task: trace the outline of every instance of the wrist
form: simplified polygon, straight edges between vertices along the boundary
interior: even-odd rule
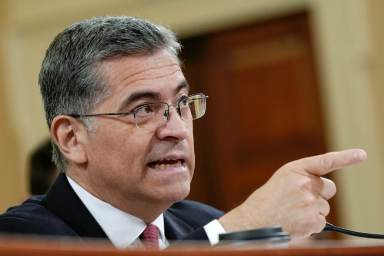
[[[222,225],[226,232],[232,232],[249,229],[254,228],[255,228],[259,225],[255,225],[254,221],[255,220],[251,221],[249,216],[240,206],[235,208],[223,216],[219,219],[220,224]],[[254,220],[254,215],[253,218]]]

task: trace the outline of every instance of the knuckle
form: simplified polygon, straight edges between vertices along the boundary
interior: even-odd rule
[[[319,222],[320,221],[318,217],[316,216],[309,216],[308,218],[301,223],[301,228],[306,235],[311,235],[312,233],[316,233],[319,228],[320,225]]]
[[[314,226],[314,233],[318,233],[322,231],[324,228],[326,224],[326,220],[325,217],[319,214],[316,214],[318,215],[314,218],[316,218],[316,222]]]
[[[330,204],[326,201],[325,200],[324,208],[322,214],[324,214],[324,216],[327,216],[330,212]]]
[[[315,200],[315,196],[314,195],[310,193],[306,193],[303,197],[302,201],[302,205],[304,208],[309,207],[310,207],[314,204]]]
[[[316,212],[307,212],[299,222],[297,222],[295,226],[296,234],[297,235],[305,237],[315,233],[320,233],[324,228],[326,224],[326,220],[325,217],[320,214]]]
[[[301,192],[305,193],[309,193],[307,192],[311,191],[312,186],[311,179],[310,181],[309,177],[303,177],[299,182],[298,186]]]
[[[289,162],[283,165],[280,169],[281,171],[286,172],[284,171],[289,171],[295,168],[293,167],[297,164],[294,163],[297,161],[291,161],[293,162]]]
[[[318,233],[322,231],[326,223],[326,221],[324,217],[319,214],[312,214],[314,215],[310,216],[307,220],[302,223],[302,227],[306,234],[309,235],[316,233]]]
[[[330,170],[333,169],[334,165],[334,163],[331,156],[332,156],[332,151],[331,153],[327,153],[323,155],[323,156],[319,158],[320,163],[318,164],[321,166],[326,170]]]

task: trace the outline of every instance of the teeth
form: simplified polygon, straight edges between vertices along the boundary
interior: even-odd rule
[[[166,168],[173,167],[179,167],[183,166],[183,164],[181,160],[177,160],[177,161],[171,164],[167,163],[160,163],[156,164],[153,166],[154,168],[162,170]],[[165,159],[165,161],[172,161],[172,159]]]

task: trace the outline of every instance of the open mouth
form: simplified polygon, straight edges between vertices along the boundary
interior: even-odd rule
[[[162,160],[153,161],[148,163],[149,168],[158,169],[162,170],[160,169],[178,168],[185,167],[186,165],[186,163],[184,159],[160,159]]]

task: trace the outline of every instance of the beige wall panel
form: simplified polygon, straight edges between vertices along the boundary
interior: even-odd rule
[[[353,228],[380,232],[384,232],[384,225],[380,219],[384,212],[380,197],[383,193],[383,161],[381,157],[383,146],[379,143],[380,131],[376,107],[373,101],[374,97],[372,89],[377,86],[372,79],[373,71],[367,64],[373,62],[373,54],[372,33],[367,14],[367,1],[351,0],[353,1],[334,1],[332,5],[325,1],[318,1],[315,10],[318,51],[323,83],[324,104],[328,121],[330,144],[333,149],[339,149],[351,147],[362,147],[368,152],[369,158],[366,163],[337,173],[338,197],[339,208],[341,215],[341,221],[343,225]]]
[[[14,115],[13,110],[7,99],[6,89],[11,86],[6,79],[7,75],[5,67],[8,65],[7,59],[4,54],[3,48],[4,37],[0,37],[0,115],[1,124],[0,127],[0,203],[0,209],[4,209],[8,206],[23,199],[22,189],[24,184],[21,180],[22,175],[21,171],[23,167],[22,165],[20,149],[17,142],[17,134],[10,122],[12,115]],[[6,24],[7,15],[6,11],[7,7],[6,2],[0,2],[0,35],[3,35]]]

